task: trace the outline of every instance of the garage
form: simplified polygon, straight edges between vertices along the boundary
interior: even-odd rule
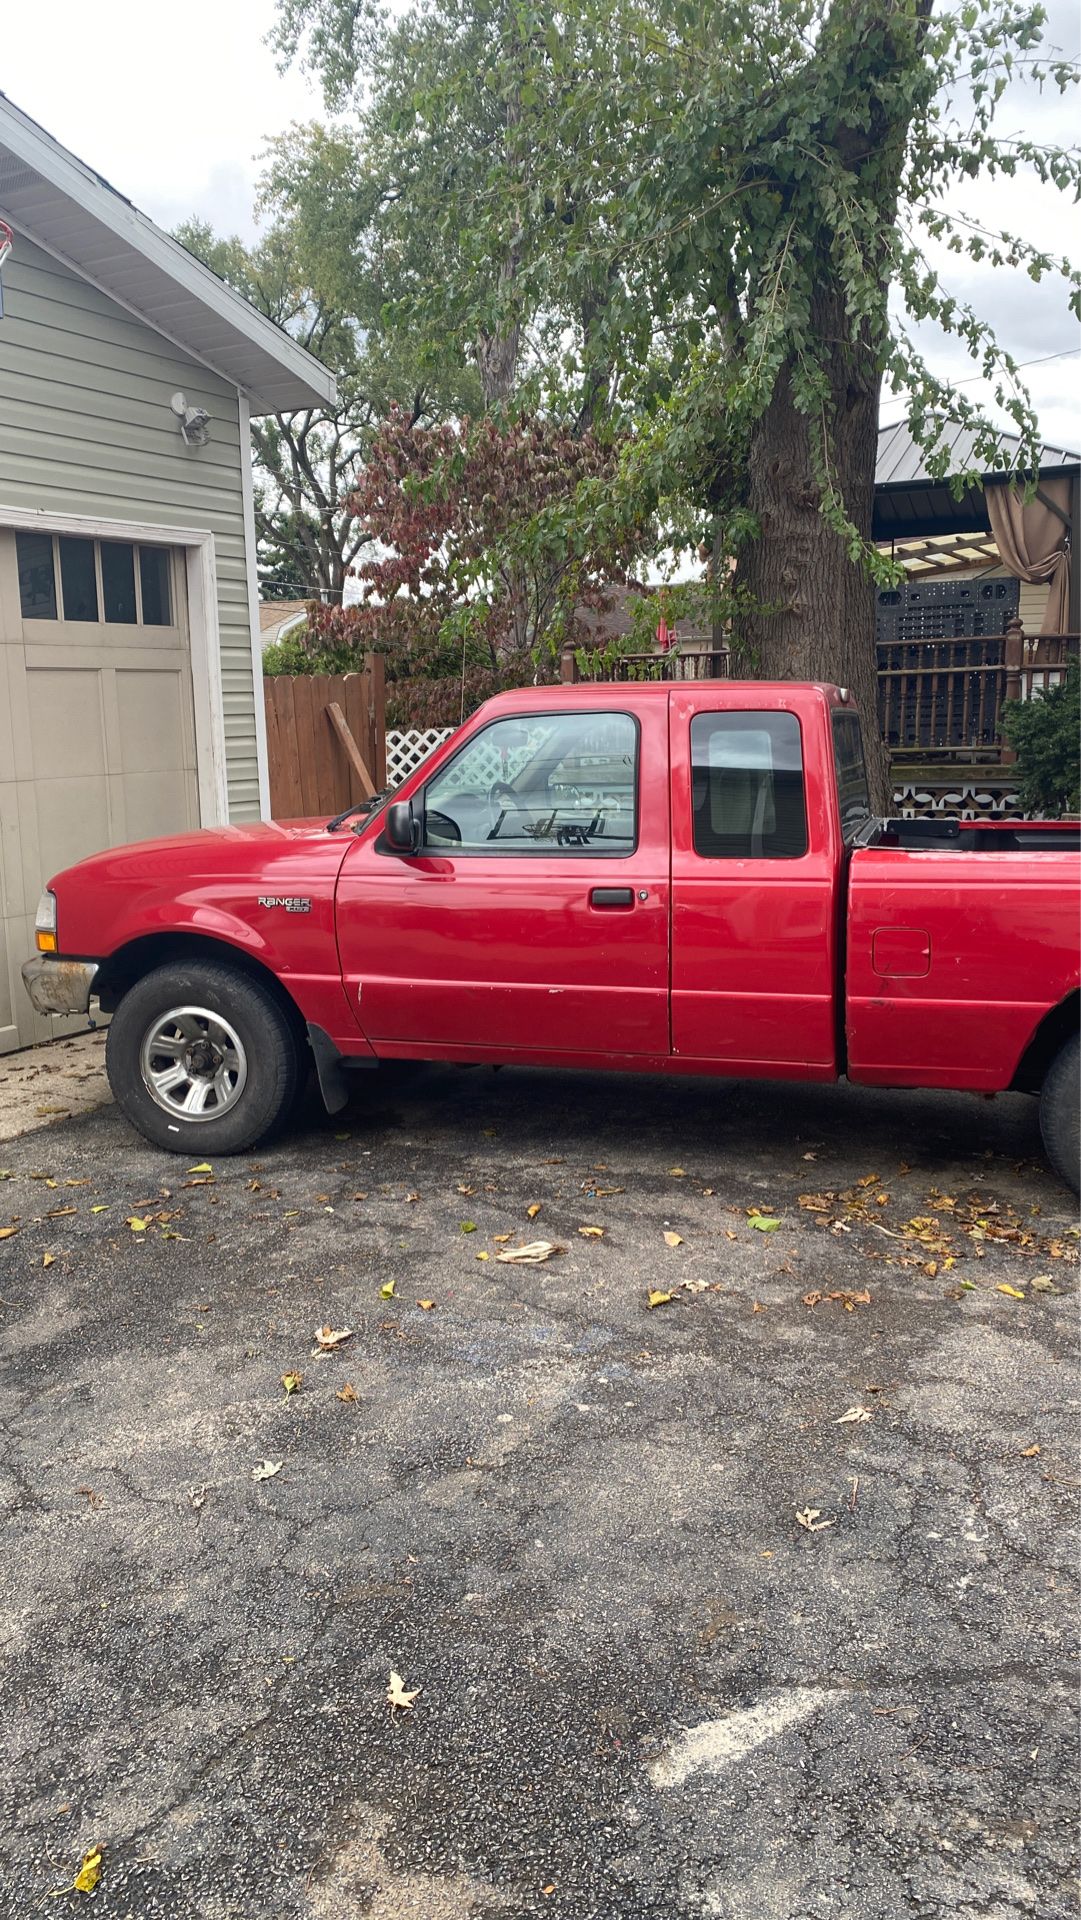
[[[64,1025],[33,1014],[21,984],[21,963],[32,951],[36,901],[51,875],[90,853],[130,840],[257,818],[269,812],[250,435],[251,415],[336,404],[334,375],[12,103],[0,95],[0,719],[0,1053],[50,1037]]]

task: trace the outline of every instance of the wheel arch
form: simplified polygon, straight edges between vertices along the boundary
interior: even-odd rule
[[[222,938],[186,930],[141,936],[121,946],[102,963],[95,984],[102,1012],[113,1013],[128,990],[155,968],[176,961],[203,960],[228,964],[248,978],[257,981],[271,993],[295,1027],[299,1040],[306,1045],[308,1037],[306,1021],[297,1003],[274,971],[245,950]]]
[[[1021,1057],[1010,1085],[1011,1090],[1038,1092],[1048,1070],[1063,1044],[1077,1031],[1081,1020],[1081,990],[1075,989],[1045,1015]]]

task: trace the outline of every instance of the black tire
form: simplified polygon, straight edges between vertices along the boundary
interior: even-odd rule
[[[109,1082],[116,1102],[134,1127],[156,1147],[196,1158],[242,1152],[264,1139],[287,1119],[296,1106],[303,1075],[302,1043],[298,1026],[271,990],[256,979],[224,962],[179,960],[151,971],[125,993],[112,1017],[107,1038],[106,1063]],[[171,1093],[151,1090],[150,1075],[155,1060],[151,1039],[173,1009],[210,1015],[211,1020],[184,1022],[218,1040],[227,1027],[240,1045],[235,1051],[221,1052],[219,1064],[237,1062],[233,1083],[221,1096],[223,1110],[192,1119],[161,1104]],[[212,1052],[204,1063],[207,1072],[186,1074],[186,1085],[211,1078]],[[176,1037],[166,1047],[181,1047],[185,1042]],[[144,1048],[152,1050],[144,1073]],[[167,1065],[157,1078],[167,1077]]]
[[[1041,1133],[1048,1160],[1065,1183],[1077,1192],[1081,1186],[1081,1036],[1075,1035],[1062,1046],[1046,1074],[1041,1091],[1039,1113]]]

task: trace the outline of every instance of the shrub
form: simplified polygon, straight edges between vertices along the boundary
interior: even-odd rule
[[[1062,682],[1027,701],[1008,703],[1003,712],[1002,731],[1017,755],[1021,802],[1026,813],[1052,818],[1081,811],[1081,669],[1075,659]]]

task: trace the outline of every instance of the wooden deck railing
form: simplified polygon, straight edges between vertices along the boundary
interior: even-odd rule
[[[1079,634],[1027,636],[1016,620],[999,636],[878,643],[879,727],[892,756],[901,760],[955,762],[977,760],[1008,765],[1014,757],[1000,735],[1002,707],[1007,701],[1032,698],[1060,681],[1081,644]],[[560,662],[563,681],[725,679],[739,672],[731,652],[690,642],[665,652],[623,654],[601,650],[583,655],[572,647],[565,648]]]

